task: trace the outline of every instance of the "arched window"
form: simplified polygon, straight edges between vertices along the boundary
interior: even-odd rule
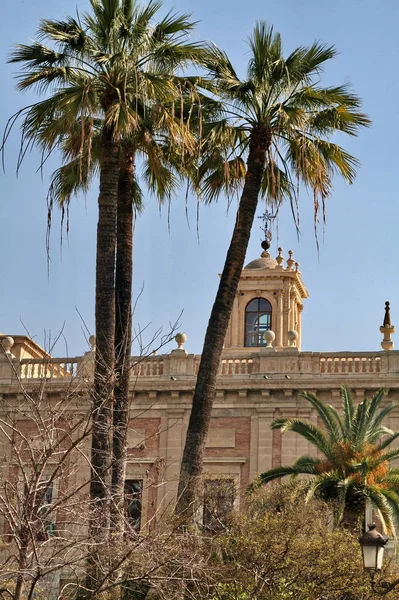
[[[251,300],[246,307],[245,314],[245,347],[258,347],[266,345],[263,335],[264,332],[271,329],[272,307],[270,302],[263,298],[256,298]]]

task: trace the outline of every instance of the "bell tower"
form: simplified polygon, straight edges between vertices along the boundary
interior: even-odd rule
[[[294,260],[292,251],[288,252],[289,259],[285,260],[282,248],[278,248],[278,255],[274,260],[268,251],[270,244],[266,239],[262,244],[263,251],[260,257],[247,264],[242,271],[236,297],[225,340],[224,353],[243,351],[253,352],[262,348],[273,346],[278,352],[291,347],[301,348],[301,315],[303,308],[303,299],[308,298],[308,293],[303,283],[299,269],[299,263]]]

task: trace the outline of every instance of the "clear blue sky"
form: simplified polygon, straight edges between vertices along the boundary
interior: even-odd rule
[[[399,11],[398,0],[334,0],[239,1],[235,0],[176,0],[173,5],[166,1],[164,7],[191,12],[199,22],[194,39],[210,39],[226,50],[239,71],[245,67],[247,48],[245,40],[257,19],[267,20],[282,34],[286,50],[318,40],[336,45],[340,54],[331,64],[325,78],[328,83],[350,82],[355,90],[364,100],[364,108],[373,120],[372,128],[345,142],[346,148],[361,160],[362,166],[355,184],[349,187],[338,180],[327,208],[327,224],[318,259],[313,233],[312,200],[303,193],[301,197],[301,235],[298,243],[288,208],[282,211],[279,227],[279,245],[293,250],[310,294],[303,313],[303,350],[379,350],[384,301],[391,300],[393,323],[399,327],[398,226],[398,197],[399,81],[397,72]],[[93,331],[96,208],[97,188],[93,188],[87,198],[74,201],[71,207],[70,233],[60,252],[59,215],[55,213],[52,235],[50,277],[47,273],[45,242],[46,222],[46,196],[50,172],[58,165],[55,159],[46,166],[42,179],[36,169],[40,158],[34,153],[28,156],[17,180],[14,167],[20,138],[15,130],[9,141],[6,151],[6,173],[0,175],[0,250],[1,258],[0,331],[7,334],[23,333],[25,327],[40,344],[48,336],[55,337],[65,322],[62,338],[56,348],[57,355],[78,355],[87,348],[79,311],[89,329]],[[160,213],[153,198],[147,198],[145,214],[138,221],[134,254],[134,287],[136,294],[143,286],[134,321],[148,327],[143,337],[149,339],[153,330],[175,320],[182,309],[181,327],[189,336],[186,346],[189,352],[200,352],[206,326],[234,221],[235,200],[226,216],[226,202],[222,199],[213,207],[200,207],[200,243],[196,236],[196,200],[189,199],[190,229],[185,218],[185,192],[172,200],[169,232],[166,211]],[[76,0],[8,0],[2,8],[0,46],[1,64],[0,128],[15,110],[32,101],[33,96],[14,92],[13,67],[4,63],[13,43],[25,43],[34,38],[40,17],[58,18],[76,11]],[[261,234],[256,222],[246,261],[258,257]],[[88,3],[84,0],[77,5],[83,11]],[[276,255],[276,234],[271,251]]]

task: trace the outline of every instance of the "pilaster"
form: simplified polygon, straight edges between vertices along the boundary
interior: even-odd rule
[[[283,347],[283,309],[284,295],[283,290],[279,289],[277,293],[277,304],[276,327],[276,347]]]
[[[164,502],[168,505],[176,498],[180,470],[180,466],[182,447],[182,436],[184,409],[169,409],[167,414],[166,425],[167,429],[166,452],[166,464],[165,475],[166,485],[164,498]]]
[[[257,409],[258,421],[258,445],[257,468],[257,472],[262,472],[272,468],[273,440],[271,425],[273,420],[274,410],[271,406],[270,408]]]

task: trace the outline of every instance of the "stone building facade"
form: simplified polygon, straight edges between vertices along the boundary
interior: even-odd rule
[[[390,323],[388,309],[381,330],[384,336],[383,351],[361,352],[301,352],[301,314],[308,293],[291,252],[286,262],[280,250],[275,260],[266,252],[243,269],[220,365],[216,397],[204,461],[205,491],[238,507],[248,485],[257,473],[282,464],[290,464],[299,455],[311,452],[310,445],[296,434],[270,430],[272,421],[279,417],[301,417],[317,422],[317,417],[307,402],[297,394],[301,390],[311,391],[338,408],[340,404],[340,385],[347,384],[353,391],[358,402],[381,387],[390,388],[387,401],[399,400],[399,352],[394,351],[390,336],[394,331]],[[129,511],[136,528],[145,528],[158,511],[168,507],[175,499],[181,457],[200,357],[184,350],[185,335],[177,335],[178,348],[169,353],[142,358],[132,357],[131,378],[131,405],[126,489],[132,500]],[[20,387],[30,392],[46,381],[46,399],[57,402],[74,392],[80,400],[74,404],[74,412],[87,410],[89,388],[94,366],[94,347],[82,357],[53,358],[25,336],[2,336],[4,353],[0,358],[0,395],[3,407],[25,402]],[[387,425],[399,431],[399,409],[391,413]],[[22,428],[27,418],[26,412],[15,411],[15,425]],[[203,519],[210,518],[205,499]],[[80,473],[88,472],[87,463],[82,462]],[[3,454],[11,453],[3,438]]]

